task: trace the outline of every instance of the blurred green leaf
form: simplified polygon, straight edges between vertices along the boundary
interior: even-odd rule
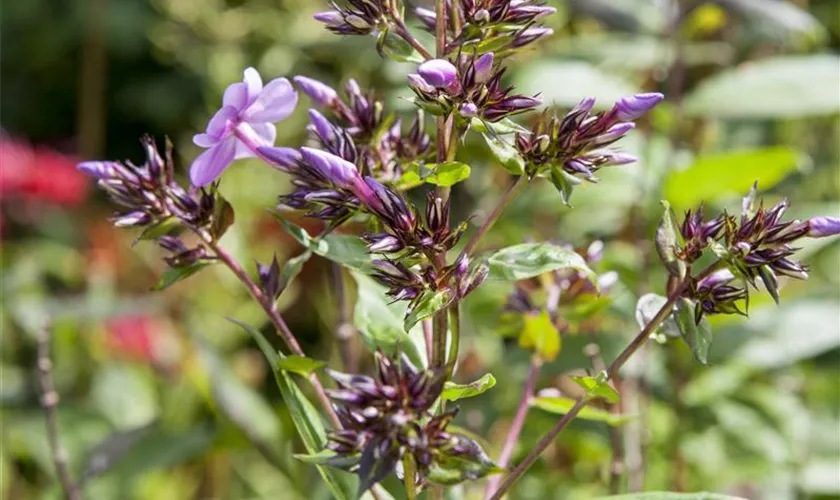
[[[602,372],[597,376],[572,376],[570,377],[574,382],[587,391],[587,397],[594,398],[600,398],[605,400],[610,403],[617,403],[619,400],[619,395],[617,391],[606,382],[606,372]]]
[[[301,272],[305,263],[311,258],[312,254],[311,250],[307,250],[300,255],[289,259],[285,263],[281,272],[279,281],[280,285],[279,289],[282,291],[286,289],[291,283]]]
[[[307,376],[313,372],[327,365],[325,362],[297,355],[290,355],[283,358],[278,361],[278,368],[285,371],[289,371],[303,376]]]
[[[448,381],[445,384],[441,397],[444,401],[456,401],[462,399],[474,397],[482,394],[496,385],[496,379],[492,374],[488,373],[479,379],[468,384],[458,384]]]
[[[152,374],[139,366],[123,364],[111,363],[103,366],[94,374],[91,395],[98,410],[110,420],[115,428],[122,430],[140,427],[148,424],[155,420],[159,413],[159,404],[157,392]]]
[[[452,291],[446,287],[438,290],[427,290],[420,299],[408,313],[404,320],[404,327],[405,331],[410,331],[412,327],[420,321],[431,316],[448,306],[452,301]]]
[[[519,346],[525,349],[533,349],[540,357],[543,361],[550,362],[556,359],[562,346],[562,339],[547,310],[541,310],[538,315],[526,314],[524,317],[524,326],[519,338]]]
[[[797,118],[838,114],[840,110],[840,101],[837,97],[837,90],[840,86],[840,57],[832,54],[778,56],[758,61],[753,61],[723,72],[704,81],[684,99],[686,112],[690,115],[745,119]]]
[[[782,31],[786,35],[797,33],[807,35],[818,41],[825,36],[825,29],[815,17],[792,2],[772,0],[719,0],[718,4],[726,8],[744,14],[747,21],[757,21],[769,24],[774,31]]]
[[[363,241],[357,236],[342,234],[329,234],[322,238],[313,238],[302,228],[284,219],[275,213],[275,217],[283,225],[284,229],[306,248],[319,255],[353,270],[360,270],[367,273],[372,269],[370,264],[371,258]]]
[[[525,243],[504,248],[489,255],[488,260],[491,279],[500,279],[510,281],[516,281],[531,278],[547,272],[562,269],[572,269],[582,272],[594,283],[596,282],[596,275],[586,264],[583,258],[571,249],[549,243]]]
[[[525,161],[515,148],[500,137],[486,132],[483,136],[488,147],[492,155],[503,168],[514,175],[524,175]]]
[[[685,277],[686,271],[686,266],[685,262],[677,257],[676,252],[681,242],[681,235],[679,231],[679,225],[669,203],[663,200],[662,204],[664,208],[664,212],[656,231],[655,236],[655,244],[657,252],[661,260],[671,274],[681,279]]]
[[[601,109],[609,108],[617,99],[638,92],[633,85],[614,75],[601,70],[588,62],[567,60],[540,59],[530,63],[517,73],[515,83],[519,92],[528,95],[539,94],[545,105],[571,108],[580,102],[584,96],[594,96],[598,101],[595,105]],[[563,82],[559,84],[546,85],[546,82]]]
[[[639,328],[643,328],[655,317],[657,312],[667,303],[667,298],[657,294],[649,293],[644,295],[638,300],[636,308],[636,318]],[[656,330],[658,334],[673,338],[680,337],[681,333],[673,315],[669,315]]]
[[[727,400],[722,400],[714,403],[710,408],[717,421],[717,425],[721,427],[730,439],[731,443],[738,446],[756,456],[768,461],[773,464],[781,464],[790,457],[790,446],[781,435],[778,430],[774,428],[756,411],[750,407]]]
[[[428,183],[439,186],[448,187],[458,183],[468,178],[471,170],[469,165],[455,161],[451,161],[434,165],[429,165],[434,171],[425,179]]]
[[[676,302],[676,309],[674,317],[680,330],[682,337],[690,347],[696,359],[704,365],[708,364],[708,355],[712,340],[711,328],[705,315],[701,319],[699,323],[695,323],[695,304],[687,298],[682,298]]]
[[[284,356],[275,350],[258,329],[232,318],[227,319],[243,328],[254,338],[273,370],[278,387],[290,413],[293,422],[301,437],[308,452],[314,454],[323,451],[326,444],[326,433],[321,415],[301,391],[289,375],[276,367]],[[341,500],[354,500],[356,491],[355,476],[349,476],[333,469],[322,466],[316,466],[319,472],[335,497]]]
[[[174,284],[191,276],[210,264],[211,262],[199,260],[191,264],[177,267],[170,267],[165,271],[158,282],[153,286],[152,291],[160,291],[166,289]]]
[[[575,186],[581,184],[582,180],[567,172],[560,166],[555,165],[550,168],[549,176],[552,183],[557,190],[561,197],[562,202],[568,207],[572,207],[570,200],[572,194]]]
[[[381,349],[387,353],[392,354],[400,350],[406,353],[414,363],[419,363],[421,359],[415,345],[403,327],[403,310],[399,304],[388,305],[389,301],[385,294],[386,289],[368,276],[355,271],[350,271],[357,284],[357,299],[354,311],[354,324],[359,330],[366,345],[372,350]]]
[[[694,208],[702,202],[712,202],[721,200],[733,195],[742,195],[749,191],[752,185],[757,181],[761,190],[768,190],[792,173],[802,164],[802,155],[794,149],[780,146],[750,150],[719,153],[698,157],[690,167],[684,170],[673,171],[667,178],[664,185],[665,198],[678,210]]]
[[[538,396],[531,399],[530,404],[531,406],[556,415],[565,415],[575,404],[576,400],[564,397],[544,396]],[[634,416],[616,414],[589,406],[585,406],[578,414],[577,418],[593,421],[603,422],[611,426],[619,426],[629,421],[633,420]]]

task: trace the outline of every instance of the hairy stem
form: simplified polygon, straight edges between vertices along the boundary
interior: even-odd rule
[[[481,239],[499,218],[504,210],[529,183],[527,176],[519,176],[515,182],[510,185],[498,202],[491,213],[478,230],[474,233],[461,252],[461,256],[468,256],[475,248]]]
[[[530,467],[553,441],[558,434],[568,425],[590,401],[585,397],[580,397],[573,406],[543,438],[537,444],[526,457],[504,480],[499,488],[489,500],[499,500],[511,487]],[[672,312],[674,305],[688,284],[684,281],[670,293],[666,302],[623,351],[617,357],[609,367],[607,371],[607,381],[611,380],[615,377],[619,370],[627,361],[648,339],[650,335]]]
[[[517,409],[506,438],[500,455],[497,464],[501,468],[506,468],[509,464],[530,407],[531,398],[533,397],[536,385],[542,365],[542,360],[536,355],[532,356],[528,374]],[[496,492],[501,481],[501,475],[496,474],[490,478],[485,490],[485,498],[489,498],[492,494]]]
[[[246,288],[252,297],[262,308],[273,324],[276,330],[293,354],[301,356],[306,356],[297,340],[277,310],[273,300],[266,296],[255,282],[250,278],[248,274],[233,257],[204,231],[199,231],[198,234],[212,251],[234,274]],[[319,401],[333,425],[337,428],[342,427],[329,399],[326,394],[323,386],[315,373],[308,377]]]
[[[78,486],[73,480],[69,469],[67,452],[60,441],[57,417],[57,407],[60,399],[58,394],[55,390],[52,373],[52,363],[50,355],[51,333],[49,322],[37,334],[38,353],[37,358],[37,365],[42,393],[42,402],[46,415],[46,427],[51,457],[66,500],[78,500],[82,498]]]

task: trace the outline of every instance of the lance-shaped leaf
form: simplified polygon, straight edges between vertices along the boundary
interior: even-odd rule
[[[596,274],[587,265],[584,259],[572,249],[548,243],[525,243],[504,248],[493,253],[488,258],[491,279],[500,279],[510,281],[518,281],[534,277],[547,272],[562,269],[573,269],[583,273],[591,282],[597,286]]]
[[[681,279],[684,278],[687,270],[685,262],[677,257],[676,252],[680,246],[684,244],[681,240],[679,226],[673,211],[668,202],[663,200],[662,203],[664,210],[662,217],[656,231],[655,238],[655,244],[658,255],[670,274],[676,276]]]
[[[340,455],[330,450],[323,450],[314,454],[295,454],[292,456],[296,459],[306,463],[336,467],[342,469],[347,469],[358,464],[361,457],[360,453],[345,455]]]
[[[530,402],[531,406],[556,415],[565,415],[575,404],[576,400],[570,398],[555,396],[540,396],[532,398]],[[628,415],[615,414],[589,406],[585,406],[578,414],[576,418],[586,420],[606,423],[611,426],[619,426],[632,420],[635,417]]]
[[[448,306],[453,301],[453,295],[451,289],[445,288],[438,290],[427,290],[417,303],[408,313],[404,321],[404,327],[405,331],[410,331],[412,327],[420,321],[431,316]]]
[[[227,319],[247,331],[254,339],[273,369],[275,380],[295,426],[308,452],[312,454],[316,454],[322,451],[326,444],[326,433],[321,416],[301,391],[289,374],[277,368],[284,356],[275,350],[259,330],[247,324],[231,318]],[[317,469],[334,496],[341,500],[355,500],[355,477],[317,464]]]
[[[457,454],[440,453],[435,456],[430,468],[427,478],[434,483],[450,485],[460,483],[466,480],[473,480],[504,471],[495,464],[476,441],[463,435],[454,434],[457,443],[456,447],[460,450]]]
[[[302,228],[274,214],[286,231],[302,245],[316,254],[353,270],[360,270],[366,272],[372,272],[371,257],[364,242],[356,236],[341,234],[329,234],[321,238],[313,238]]]
[[[312,252],[308,250],[301,254],[287,260],[280,274],[279,283],[279,288],[281,294],[301,272],[305,263],[311,258]]]
[[[306,376],[326,365],[324,361],[315,360],[304,356],[290,355],[278,360],[277,368],[299,374],[299,375]]]
[[[164,290],[172,285],[189,277],[196,273],[211,263],[213,261],[204,260],[200,260],[183,266],[171,267],[165,271],[159,280],[152,289],[154,291]]]
[[[368,276],[355,271],[350,271],[357,284],[357,299],[354,311],[354,324],[358,329],[366,346],[372,351],[380,349],[387,353],[392,354],[399,350],[406,353],[415,364],[423,365],[420,355],[414,343],[404,329],[403,324],[403,307],[401,302],[390,305],[385,293],[386,289]]]
[[[432,169],[432,173],[425,178],[425,182],[442,187],[449,187],[468,178],[471,172],[470,166],[464,163],[455,161],[446,162],[434,165],[426,165]]]
[[[567,172],[560,166],[552,166],[550,169],[550,180],[559,193],[562,201],[566,206],[571,207],[570,200],[574,187],[581,183],[582,180]]]
[[[561,336],[550,316],[546,310],[542,310],[538,315],[525,314],[524,319],[524,327],[519,338],[519,342],[520,346],[526,349],[533,349],[544,361],[549,362],[554,361],[557,357],[561,348]]]
[[[214,240],[217,241],[225,234],[228,229],[235,221],[235,215],[234,210],[231,204],[219,194],[217,194],[215,203],[212,223],[210,229],[210,233]]]
[[[444,389],[441,395],[442,399],[448,401],[456,401],[462,399],[474,397],[482,394],[496,385],[496,379],[492,374],[488,373],[479,379],[468,384],[457,384],[447,381],[444,386]]]
[[[517,152],[515,148],[500,138],[489,133],[482,134],[493,156],[504,169],[515,175],[523,175],[525,170],[525,162],[521,155]]]
[[[600,372],[596,377],[588,376],[574,376],[570,377],[572,380],[587,391],[586,398],[601,398],[610,403],[616,403],[619,399],[619,395],[617,391],[607,383],[607,372]]]
[[[711,330],[710,326],[706,317],[702,317],[698,324],[695,320],[695,306],[689,299],[681,298],[676,304],[676,309],[674,314],[674,318],[680,330],[682,337],[690,347],[696,359],[703,364],[707,364],[709,349],[712,341]]]
[[[656,315],[660,308],[664,306],[667,302],[667,298],[657,294],[650,293],[644,295],[638,300],[636,308],[636,318],[639,328],[644,328]],[[665,335],[666,337],[675,338],[679,337],[681,333],[673,315],[668,315],[655,331],[656,335]]]

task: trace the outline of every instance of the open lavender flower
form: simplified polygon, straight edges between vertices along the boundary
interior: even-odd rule
[[[297,94],[285,78],[274,79],[264,86],[259,73],[253,68],[247,68],[244,73],[243,82],[231,84],[224,92],[223,106],[211,119],[205,132],[194,136],[193,141],[198,147],[209,148],[194,160],[190,169],[190,177],[193,184],[199,187],[207,185],[217,179],[233,160],[257,156],[256,150],[260,147],[273,146],[276,135],[275,122],[283,120],[291,114],[297,103]]]
[[[446,376],[445,369],[418,370],[404,354],[394,361],[377,351],[377,374],[373,377],[329,371],[330,376],[338,383],[338,389],[327,391],[335,404],[343,429],[330,432],[328,448],[336,454],[323,462],[354,472],[360,476],[359,494],[363,492],[392,473],[407,454],[411,455],[417,468],[416,483],[422,486],[429,481],[453,484],[468,479],[475,479],[495,471],[495,466],[478,444],[470,438],[447,430],[448,425],[457,413],[457,408],[434,416],[431,412],[432,406],[440,397]]]
[[[458,57],[457,66],[446,60],[438,59],[427,61],[418,67],[418,73],[408,75],[409,84],[417,97],[417,104],[433,114],[446,115],[455,111],[467,118],[477,116],[492,122],[533,109],[540,103],[539,99],[522,95],[512,94],[512,87],[503,87],[501,83],[504,69],[494,68],[494,54],[488,53],[478,57],[464,56]]]

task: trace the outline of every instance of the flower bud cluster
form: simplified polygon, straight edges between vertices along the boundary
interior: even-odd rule
[[[512,87],[503,87],[501,81],[505,70],[494,66],[494,53],[487,53],[481,56],[459,56],[455,64],[445,59],[434,59],[425,62],[418,67],[418,73],[408,75],[409,84],[417,96],[416,103],[422,108],[436,115],[447,115],[454,112],[467,119],[477,117],[494,122],[510,116],[530,110],[540,104],[539,99],[522,95],[512,94]]]
[[[570,176],[580,176],[589,181],[598,181],[594,174],[602,167],[627,164],[637,161],[636,157],[607,148],[635,127],[633,121],[649,111],[663,99],[663,95],[658,93],[646,93],[622,98],[609,110],[593,114],[595,99],[590,97],[583,100],[562,118],[546,114],[535,124],[530,134],[518,133],[515,139],[516,148],[529,165],[529,174],[534,175],[550,167],[557,167]]]
[[[402,120],[394,114],[385,114],[383,103],[375,99],[373,93],[363,93],[357,83],[351,79],[345,87],[346,101],[342,100],[337,91],[331,87],[314,79],[298,75],[294,80],[298,87],[318,105],[328,110],[336,117],[337,123],[333,124],[317,111],[310,110],[311,126],[322,145],[330,152],[358,165],[377,179],[390,182],[398,181],[402,164],[423,159],[429,151],[431,141],[425,130],[425,121],[423,111],[419,109],[406,134],[402,131]]]
[[[346,35],[366,35],[376,30],[384,28],[387,24],[386,14],[387,10],[385,2],[391,0],[345,0],[345,6],[332,2],[333,10],[318,13],[314,15],[314,19],[325,24],[327,29],[337,34]]]
[[[374,377],[328,371],[329,375],[337,382],[338,388],[327,391],[335,406],[342,428],[330,433],[327,448],[336,453],[329,463],[358,474],[361,480],[360,493],[366,490],[395,471],[406,455],[411,455],[416,466],[418,483],[422,484],[435,479],[433,472],[437,465],[453,458],[476,463],[472,476],[464,475],[460,480],[477,478],[481,469],[489,470],[492,463],[476,441],[446,429],[457,413],[456,408],[435,416],[431,412],[432,406],[440,398],[446,376],[445,368],[418,370],[404,354],[394,361],[380,352],[376,352],[377,372]]]
[[[448,51],[456,50],[461,47],[473,45],[492,38],[500,50],[509,51],[524,47],[553,34],[554,31],[539,24],[540,19],[555,12],[555,8],[547,6],[543,0],[453,0],[449,5],[448,19],[458,18],[464,21],[457,29],[452,23],[447,27],[451,42],[447,47]],[[434,32],[436,24],[436,13],[430,9],[416,8],[416,13],[428,30]]]

